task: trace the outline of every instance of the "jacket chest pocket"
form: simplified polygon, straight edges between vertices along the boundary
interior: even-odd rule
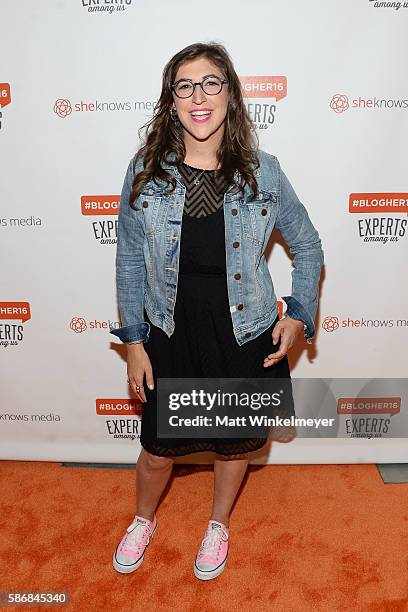
[[[252,201],[248,200],[241,203],[241,208],[242,222],[244,235],[256,244],[263,244],[266,230],[272,216],[275,219],[277,210],[277,196],[276,192],[269,192],[261,191],[257,196],[256,200]]]
[[[144,219],[145,231],[146,235],[158,234],[164,230],[166,217],[167,205],[166,200],[163,195],[157,192],[153,189],[144,189],[138,197],[138,207],[142,212]]]

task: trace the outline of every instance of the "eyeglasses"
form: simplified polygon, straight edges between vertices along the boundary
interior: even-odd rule
[[[229,82],[228,80],[220,78],[214,75],[208,75],[200,82],[194,82],[190,79],[181,79],[170,85],[170,89],[174,92],[177,97],[182,98],[186,98],[190,97],[194,94],[196,86],[200,85],[204,93],[210,95],[216,95],[220,93],[224,84]]]

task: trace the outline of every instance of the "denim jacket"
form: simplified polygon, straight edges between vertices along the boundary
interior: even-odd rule
[[[288,306],[284,315],[303,321],[305,338],[310,344],[315,333],[314,321],[317,309],[320,270],[324,260],[319,235],[275,156],[258,149],[259,168],[254,171],[259,191],[256,201],[249,201],[250,189],[246,184],[244,194],[233,184],[224,195],[225,244],[228,296],[234,334],[239,346],[263,333],[275,320],[278,310],[273,283],[264,254],[270,235],[274,227],[280,231],[293,256],[292,285],[292,296],[281,296]],[[121,194],[118,222],[118,234],[116,256],[116,287],[122,327],[109,329],[123,342],[148,342],[150,323],[144,320],[144,308],[151,323],[161,328],[169,338],[175,330],[174,313],[177,291],[181,228],[186,189],[176,165],[162,162],[162,167],[171,172],[177,181],[175,190],[169,194],[163,193],[168,184],[161,179],[151,180],[145,185],[135,202],[137,210],[132,209],[128,204],[133,181],[132,159],[127,169]],[[143,163],[140,157],[135,172],[141,172]],[[234,176],[239,182],[240,174],[237,170]]]

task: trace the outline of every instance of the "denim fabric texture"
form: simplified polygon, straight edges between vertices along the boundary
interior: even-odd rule
[[[250,201],[251,190],[246,184],[244,194],[233,184],[224,195],[224,213],[228,296],[234,333],[237,343],[241,345],[255,338],[271,325],[277,316],[278,308],[273,282],[264,254],[272,229],[278,228],[293,257],[292,284],[291,296],[281,296],[287,306],[285,316],[304,321],[304,337],[310,344],[315,333],[315,319],[318,302],[318,285],[324,257],[319,233],[313,225],[307,211],[282,169],[277,157],[258,148],[259,168],[254,171],[259,190],[256,200]],[[161,163],[175,178],[178,186],[172,193],[166,193],[167,183],[159,179],[149,181],[135,201],[136,211],[128,203],[133,181],[133,158],[129,163],[122,188],[118,221],[118,236],[116,254],[116,279],[117,297],[122,327],[112,328],[108,331],[125,343],[149,341],[150,323],[144,320],[144,307],[151,322],[160,328],[170,337],[175,329],[173,316],[177,292],[179,253],[183,211],[186,189],[176,165],[172,165],[173,155],[168,163]],[[139,173],[143,167],[143,160],[139,159],[134,172]],[[234,177],[239,181],[241,176],[237,170]]]

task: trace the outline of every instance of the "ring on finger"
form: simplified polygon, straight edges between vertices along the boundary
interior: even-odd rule
[[[139,391],[140,391],[140,386],[138,385],[136,385],[136,390]],[[132,384],[129,378],[127,380],[128,384]]]

